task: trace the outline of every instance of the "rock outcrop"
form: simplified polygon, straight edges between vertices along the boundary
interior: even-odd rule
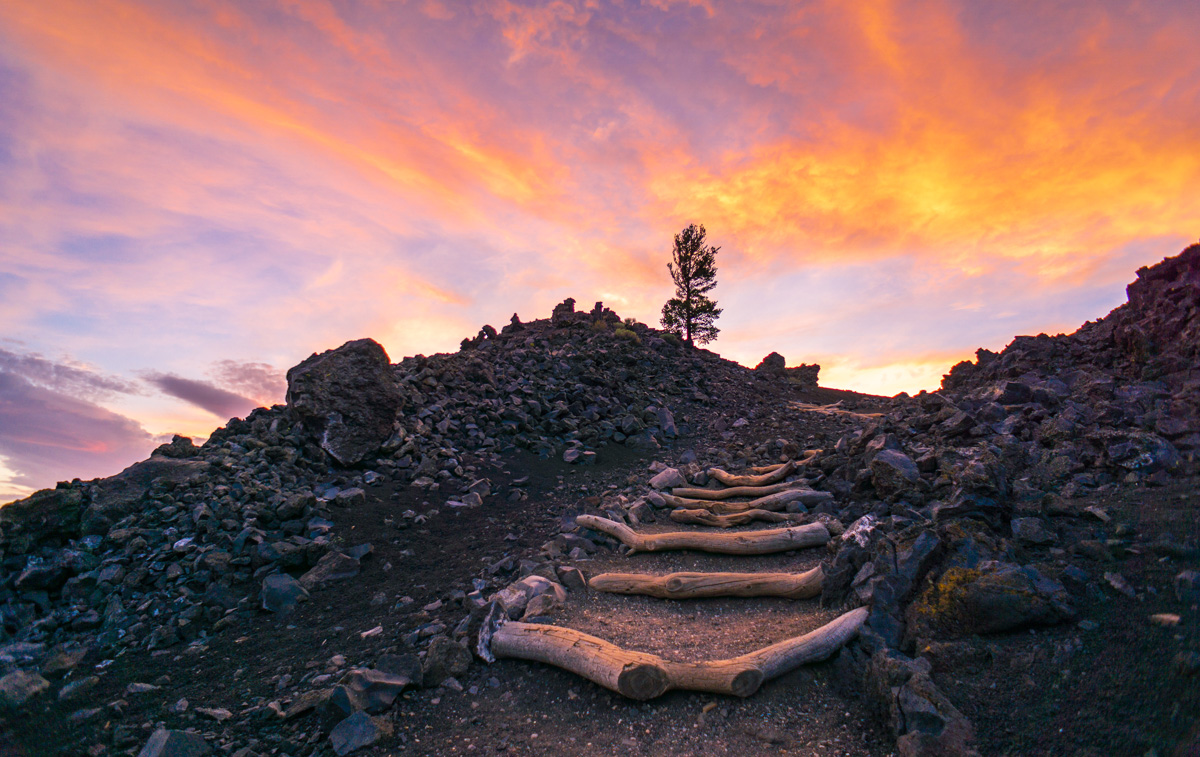
[[[388,356],[381,346],[369,338],[349,342],[336,349],[312,356],[287,372],[287,408],[317,436],[321,447],[341,465],[356,465],[377,451],[393,432],[393,425],[402,403],[402,398],[395,385]]]

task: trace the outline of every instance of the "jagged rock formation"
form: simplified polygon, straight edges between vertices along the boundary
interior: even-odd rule
[[[818,384],[820,365],[812,364],[803,364],[794,367],[788,368],[784,357],[775,351],[765,357],[754,369],[765,377],[786,379],[802,387],[815,388]]]

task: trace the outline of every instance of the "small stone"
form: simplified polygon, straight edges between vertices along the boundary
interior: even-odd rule
[[[329,738],[335,753],[341,757],[358,749],[374,743],[383,737],[391,734],[392,728],[390,721],[382,718],[373,718],[363,712],[356,712],[337,724],[330,734]]]
[[[910,490],[920,482],[920,473],[915,462],[907,455],[897,450],[885,449],[877,453],[869,464],[872,482],[878,492],[884,496]]]
[[[558,576],[563,586],[572,591],[581,591],[587,588],[587,584],[586,579],[578,569],[571,567],[558,567],[557,572]]]
[[[1027,517],[1023,518],[1014,518],[1011,523],[1013,537],[1019,541],[1027,544],[1040,545],[1053,543],[1056,539],[1055,534],[1047,529],[1039,518]]]
[[[128,684],[125,690],[126,695],[135,695],[153,692],[158,690],[161,688],[153,684],[138,682],[133,682]]]
[[[1200,671],[1200,652],[1191,651],[1177,653],[1172,661],[1172,669],[1177,675],[1186,676],[1191,676]]]
[[[218,722],[223,722],[232,718],[233,716],[232,712],[223,708],[206,708],[199,707],[195,710],[199,714],[212,719]]]
[[[1099,629],[1099,623],[1089,619],[1078,621],[1077,627],[1084,631],[1093,631]]]
[[[49,689],[50,685],[48,681],[40,675],[23,671],[18,669],[0,678],[0,709],[15,709],[22,706],[31,699],[43,693]]]
[[[203,737],[198,734],[160,728],[154,732],[139,753],[137,757],[200,757],[209,753],[211,749]]]
[[[462,677],[468,672],[471,661],[471,653],[456,642],[445,636],[440,636],[433,639],[428,649],[422,666],[423,680],[426,686],[436,685],[449,677]]]
[[[1174,589],[1177,600],[1186,604],[1195,604],[1200,603],[1200,571],[1192,570],[1185,570],[1176,575],[1173,582]]]
[[[334,551],[327,553],[308,571],[301,576],[299,583],[304,590],[309,592],[322,588],[331,583],[351,578],[358,575],[360,571],[360,565],[358,560],[348,555]]]
[[[654,489],[659,490],[669,489],[679,487],[685,487],[687,482],[682,473],[677,468],[667,468],[651,478],[649,483]]]
[[[278,573],[267,576],[263,581],[262,588],[262,608],[275,613],[286,614],[293,610],[299,602],[308,598],[309,593],[297,580],[284,573]]]
[[[101,682],[99,676],[89,676],[66,684],[59,692],[58,697],[59,701],[66,701],[78,696],[85,694]]]
[[[1124,577],[1120,573],[1112,572],[1106,572],[1103,577],[1113,589],[1126,596],[1132,598],[1136,596],[1136,592]]]
[[[1171,613],[1161,613],[1151,615],[1149,619],[1152,624],[1163,627],[1172,627],[1176,626],[1180,623],[1181,619],[1179,615]]]
[[[1107,523],[1111,521],[1111,516],[1106,511],[1099,507],[1094,505],[1084,508],[1083,512],[1085,512],[1103,523]]]

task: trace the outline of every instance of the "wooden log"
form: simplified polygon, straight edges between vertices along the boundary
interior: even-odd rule
[[[538,661],[565,669],[632,699],[642,701],[659,696],[670,688],[669,674],[664,660],[654,655],[623,649],[603,640],[565,627],[507,621],[492,633],[490,651],[497,658],[514,658]]]
[[[869,610],[863,606],[842,615],[829,623],[807,634],[782,641],[733,660],[752,664],[763,672],[763,680],[770,680],[793,670],[801,665],[824,660],[832,656],[843,646],[856,636],[869,614]]]
[[[828,658],[857,634],[868,613],[867,608],[858,608],[807,634],[782,641],[751,653],[730,659],[687,663],[666,660],[655,655],[627,650],[595,637],[564,627],[508,621],[488,632],[486,642],[481,632],[479,647],[484,659],[504,658],[533,660],[561,667],[632,699],[647,700],[673,689],[691,690],[745,697],[757,691],[763,681],[782,675],[804,664]]]
[[[717,514],[734,514],[756,509],[774,511],[784,510],[790,503],[798,501],[807,506],[815,505],[833,499],[832,493],[799,488],[790,489],[746,502],[739,503],[685,498],[665,494],[661,495],[667,505],[675,508],[688,509],[704,509]]]
[[[795,463],[788,462],[771,471],[756,475],[737,475],[731,474],[719,468],[709,468],[707,472],[709,476],[726,486],[735,486],[758,487],[765,486],[782,481],[794,471]]]
[[[619,573],[603,573],[590,579],[589,588],[610,593],[645,595],[668,599],[687,599],[721,597],[779,597],[795,599],[806,599],[819,595],[822,589],[823,573],[820,565],[803,573],[713,573],[679,572],[660,576],[643,574]]]
[[[742,532],[715,533],[693,532],[637,533],[622,523],[591,515],[580,515],[576,519],[577,524],[615,537],[634,551],[651,552],[690,549],[714,553],[750,555],[767,554],[825,545],[831,536],[823,523],[816,523],[785,528]]]
[[[798,460],[790,461],[797,467],[805,465],[813,461],[822,450],[817,449],[805,450],[803,457]],[[748,469],[754,474],[761,474],[773,472],[789,463],[778,463],[765,466],[755,466]]]
[[[759,497],[784,491],[788,489],[803,486],[802,482],[781,482],[767,486],[755,487],[735,487],[723,489],[676,488],[671,491],[672,496],[708,500],[725,500],[738,497]]]
[[[789,522],[796,523],[803,522],[808,516],[804,514],[790,514],[757,509],[751,509],[739,513],[723,515],[716,514],[706,509],[676,509],[671,511],[670,516],[671,520],[679,523],[724,528],[746,525],[756,521],[775,523]]]

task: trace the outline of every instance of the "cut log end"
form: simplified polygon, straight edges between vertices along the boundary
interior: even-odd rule
[[[736,675],[733,680],[731,686],[731,692],[736,696],[744,698],[756,693],[761,686],[765,679],[763,672],[756,668],[747,668]]]
[[[617,679],[617,690],[623,695],[634,700],[643,701],[651,699],[661,695],[670,687],[670,679],[667,671],[658,666],[645,663],[629,663],[622,670]]]

